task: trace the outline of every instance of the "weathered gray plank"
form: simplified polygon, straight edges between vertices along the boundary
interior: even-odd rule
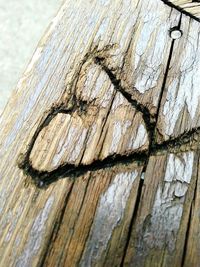
[[[191,206],[194,194],[196,184],[197,160],[196,152],[190,152],[174,154],[170,153],[166,153],[158,156],[152,156],[149,161],[145,175],[143,188],[137,215],[133,228],[125,260],[124,266],[172,266],[181,267],[184,254],[185,243]]]

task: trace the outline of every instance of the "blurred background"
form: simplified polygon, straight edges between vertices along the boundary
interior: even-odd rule
[[[51,20],[56,14],[63,1],[64,0],[0,0],[0,116],[6,104],[11,93],[18,81],[29,61],[39,41],[49,24]]]

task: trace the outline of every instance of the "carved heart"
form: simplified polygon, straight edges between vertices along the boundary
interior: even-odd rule
[[[196,0],[161,0],[165,3],[177,9],[183,13],[184,13],[199,21],[200,21],[200,1],[198,0],[194,1]]]
[[[127,100],[122,94],[116,90],[115,86],[107,74],[99,64],[89,62],[84,66],[79,76],[80,77],[76,85],[74,95],[73,108],[51,113],[50,113],[35,137],[31,150],[28,156],[33,169],[42,172],[51,172],[61,167],[66,165],[70,168],[74,168],[80,165],[86,166],[100,160],[104,160],[115,155],[129,155],[134,152],[140,152],[148,149],[149,144],[148,135],[142,113],[137,111]]]

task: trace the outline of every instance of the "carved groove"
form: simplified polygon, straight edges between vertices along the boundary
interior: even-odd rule
[[[78,100],[75,95],[72,98],[73,106],[68,108],[64,104],[56,108],[54,107],[46,117],[41,125],[36,131],[33,137],[26,155],[19,159],[18,166],[24,170],[25,174],[31,176],[35,183],[39,187],[43,187],[64,177],[77,177],[89,171],[93,171],[117,165],[118,164],[131,164],[133,161],[142,162],[146,164],[150,156],[166,150],[173,151],[187,150],[186,145],[191,143],[192,140],[195,149],[197,149],[198,137],[196,141],[195,138],[199,134],[200,130],[199,128],[193,130],[185,133],[176,138],[160,143],[156,143],[156,123],[158,115],[154,116],[151,114],[147,107],[140,103],[136,99],[132,99],[131,95],[121,86],[121,82],[116,77],[113,72],[104,65],[104,58],[96,57],[94,61],[105,71],[114,87],[116,91],[120,91],[126,99],[138,112],[142,113],[148,134],[150,143],[148,151],[141,152],[137,153],[135,152],[125,155],[116,154],[109,156],[103,160],[96,160],[88,165],[81,164],[78,166],[71,164],[65,164],[50,172],[46,171],[38,171],[32,167],[29,157],[36,140],[41,130],[48,125],[53,118],[59,113],[63,113],[70,114],[78,109],[81,111],[87,107],[88,103]],[[173,50],[173,40],[170,52],[169,59],[166,70],[165,80],[167,76],[167,71],[169,67],[171,55]],[[164,89],[165,81],[164,81],[160,99],[161,102],[162,94]]]

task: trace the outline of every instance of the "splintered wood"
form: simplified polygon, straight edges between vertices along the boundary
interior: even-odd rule
[[[199,214],[200,204],[199,155],[200,119],[200,75],[200,5],[199,1],[138,0],[134,1],[124,0],[113,1],[109,0],[77,1],[68,0],[63,5],[43,38],[1,117],[0,140],[0,266],[53,266],[79,266],[86,267],[93,266],[196,267],[200,266],[200,219]]]

